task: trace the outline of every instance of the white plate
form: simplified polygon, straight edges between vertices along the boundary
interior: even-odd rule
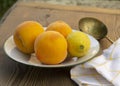
[[[9,57],[15,61],[18,62],[28,65],[40,67],[52,68],[55,67],[64,67],[73,66],[84,62],[91,59],[98,53],[100,48],[99,43],[95,38],[89,35],[88,35],[90,39],[91,43],[90,49],[88,53],[84,56],[80,58],[78,58],[76,57],[67,59],[63,62],[59,64],[55,65],[46,65],[39,62],[36,58],[34,54],[30,55],[27,55],[21,52],[17,49],[15,44],[13,40],[13,36],[9,37],[6,41],[4,45],[4,50]]]

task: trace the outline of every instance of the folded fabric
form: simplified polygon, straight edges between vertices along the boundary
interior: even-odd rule
[[[115,42],[107,49],[103,50],[103,51],[102,55],[99,56],[94,58],[91,60],[83,64],[75,66],[75,67],[71,69],[70,73],[71,75],[71,79],[75,81],[78,85],[82,85],[84,84],[92,86],[102,86],[100,85],[105,86],[120,86],[120,38]]]

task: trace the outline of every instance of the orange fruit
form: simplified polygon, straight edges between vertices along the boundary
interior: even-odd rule
[[[37,22],[35,21],[26,21],[18,25],[14,33],[13,38],[15,43],[17,47],[21,52],[29,54],[34,52],[34,42],[37,36],[43,32],[44,32],[43,26]]]
[[[34,48],[35,48],[35,52],[36,56],[41,63],[48,64],[58,64],[62,62],[66,59],[67,55],[67,42],[63,35],[58,32],[54,31],[47,31],[42,33],[36,38]]]
[[[56,21],[54,22],[49,25],[48,26],[46,30],[46,31],[50,31],[51,30],[60,32],[65,38],[69,35],[67,34],[70,34],[72,32],[72,28],[66,23],[63,21]]]

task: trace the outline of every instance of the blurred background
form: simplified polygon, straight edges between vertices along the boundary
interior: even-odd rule
[[[18,0],[0,0],[0,19],[1,19],[5,12]]]
[[[2,17],[9,8],[17,1],[21,1],[26,2],[33,1],[37,3],[38,2],[42,2],[54,4],[69,5],[73,5],[77,6],[75,5],[80,6],[78,5],[85,6],[99,7],[103,8],[118,9],[120,9],[120,0],[0,0],[0,20]]]

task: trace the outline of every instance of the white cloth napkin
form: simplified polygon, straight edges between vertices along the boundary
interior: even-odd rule
[[[70,72],[71,76],[71,79],[75,81],[79,86],[83,85],[94,86],[120,86],[120,37],[117,41],[112,44],[109,48],[104,50],[102,55],[99,56],[83,64],[79,65],[76,66],[72,68]]]

